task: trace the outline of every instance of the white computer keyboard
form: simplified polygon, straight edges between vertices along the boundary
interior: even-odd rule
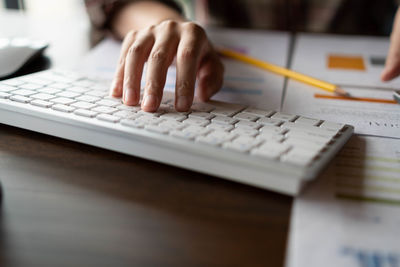
[[[195,100],[190,112],[176,112],[174,108],[173,93],[165,92],[160,109],[155,113],[148,113],[141,110],[139,106],[126,106],[121,103],[121,99],[108,97],[108,84],[81,76],[75,73],[57,70],[50,70],[0,82],[0,123],[6,124],[116,151],[205,173],[235,181],[292,195],[297,194],[306,182],[316,177],[352,135],[353,127],[347,125],[267,110],[262,110],[235,104],[213,101],[203,103]]]

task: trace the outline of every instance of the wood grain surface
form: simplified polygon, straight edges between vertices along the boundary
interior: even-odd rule
[[[292,198],[205,175],[44,135],[7,126],[0,124],[0,177],[3,193],[0,222],[0,266],[184,266],[282,266],[283,264]]]

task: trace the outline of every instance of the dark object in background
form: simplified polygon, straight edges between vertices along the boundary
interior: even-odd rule
[[[24,1],[22,0],[6,0],[4,1],[5,3],[5,7],[8,9],[25,9]]]
[[[34,67],[30,64],[38,59],[42,58],[43,52],[48,46],[47,42],[41,41],[35,41],[23,38],[16,38],[12,39],[2,38],[0,41],[0,79],[8,78],[19,75],[22,68],[29,65],[32,68],[29,68],[30,72],[33,72]],[[37,71],[37,67],[35,70]]]
[[[395,14],[398,7],[394,0],[382,0],[378,1],[374,0],[345,0],[341,5],[329,28],[329,32],[333,33],[344,34],[375,35],[390,35]]]

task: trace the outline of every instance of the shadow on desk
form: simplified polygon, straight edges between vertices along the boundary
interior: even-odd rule
[[[197,173],[120,154],[11,127],[0,125],[0,165],[4,196],[0,226],[1,266],[282,266],[284,257],[290,210],[292,198]]]

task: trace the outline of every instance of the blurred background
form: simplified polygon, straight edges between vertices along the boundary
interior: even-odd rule
[[[0,0],[0,38],[26,37],[34,39],[46,40],[50,45],[45,54],[51,58],[51,65],[57,67],[74,67],[78,58],[83,57],[90,47],[90,24],[85,11],[84,2],[79,0]]]

